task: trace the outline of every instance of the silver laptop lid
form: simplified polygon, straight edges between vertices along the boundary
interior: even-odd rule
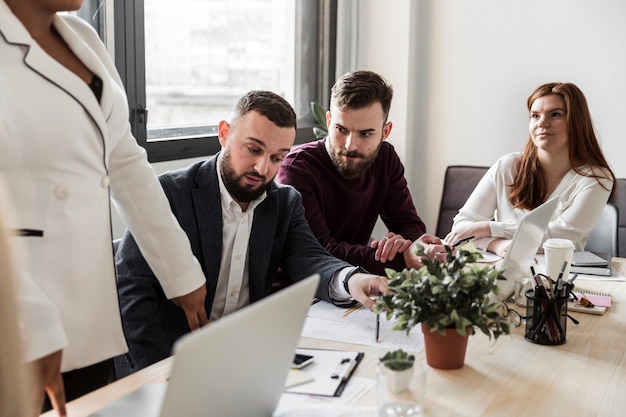
[[[181,337],[174,346],[174,358],[171,375],[167,384],[148,384],[95,413],[90,417],[117,417],[121,416],[162,417],[215,417],[271,416],[279,401],[293,358],[307,313],[321,278],[316,274],[252,304],[198,330]]]
[[[503,274],[508,280],[497,282],[500,289],[500,298],[506,299],[514,292],[515,282],[516,278],[530,277],[530,267],[543,239],[545,232],[559,201],[559,196],[557,195],[531,211],[527,213],[521,218],[506,256],[500,265],[500,269],[505,269]]]

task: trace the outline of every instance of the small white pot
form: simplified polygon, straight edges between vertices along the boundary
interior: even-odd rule
[[[397,371],[390,369],[383,365],[382,367],[382,371],[385,376],[387,384],[389,391],[395,394],[398,394],[408,389],[413,375],[413,367],[401,371]]]

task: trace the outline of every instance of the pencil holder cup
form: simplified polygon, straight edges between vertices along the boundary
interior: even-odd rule
[[[526,290],[526,328],[525,339],[530,342],[543,345],[560,345],[566,343],[566,335],[568,296],[553,298],[548,298],[545,296],[536,296],[534,289]]]

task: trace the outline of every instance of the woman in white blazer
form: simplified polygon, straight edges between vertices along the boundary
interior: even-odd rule
[[[96,33],[87,23],[76,17],[56,15],[57,10],[78,10],[82,0],[0,0],[0,180],[4,181],[16,215],[11,227],[17,235],[13,240],[23,255],[19,270],[30,277],[59,312],[41,317],[32,308],[25,319],[27,359],[46,358],[62,349],[61,372],[85,368],[126,352],[127,348],[120,322],[112,248],[111,197],[168,296],[184,309],[191,327],[195,328],[208,322],[204,311],[205,279],[184,232],[180,229],[146,156],[130,132],[128,108],[124,88],[114,66]],[[30,299],[30,305],[46,305],[40,294],[22,294],[21,300]]]

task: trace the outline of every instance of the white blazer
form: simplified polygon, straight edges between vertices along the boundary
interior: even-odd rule
[[[172,214],[166,198],[143,149],[137,144],[130,131],[128,109],[124,88],[113,64],[95,31],[81,19],[69,16],[55,16],[54,26],[80,60],[104,81],[101,104],[85,82],[54,60],[42,50],[4,2],[0,0],[0,178],[5,184],[14,213],[12,228],[39,231],[44,235],[12,238],[22,253],[21,272],[32,279],[59,311],[60,323],[49,313],[35,321],[32,309],[25,320],[28,360],[53,352],[65,344],[64,336],[54,327],[61,325],[67,339],[63,357],[62,372],[84,367],[125,352],[127,348],[121,327],[111,240],[111,197],[169,298],[186,294],[201,286],[205,280],[199,264],[191,252],[189,241]],[[44,303],[41,296],[31,291],[21,296]]]

